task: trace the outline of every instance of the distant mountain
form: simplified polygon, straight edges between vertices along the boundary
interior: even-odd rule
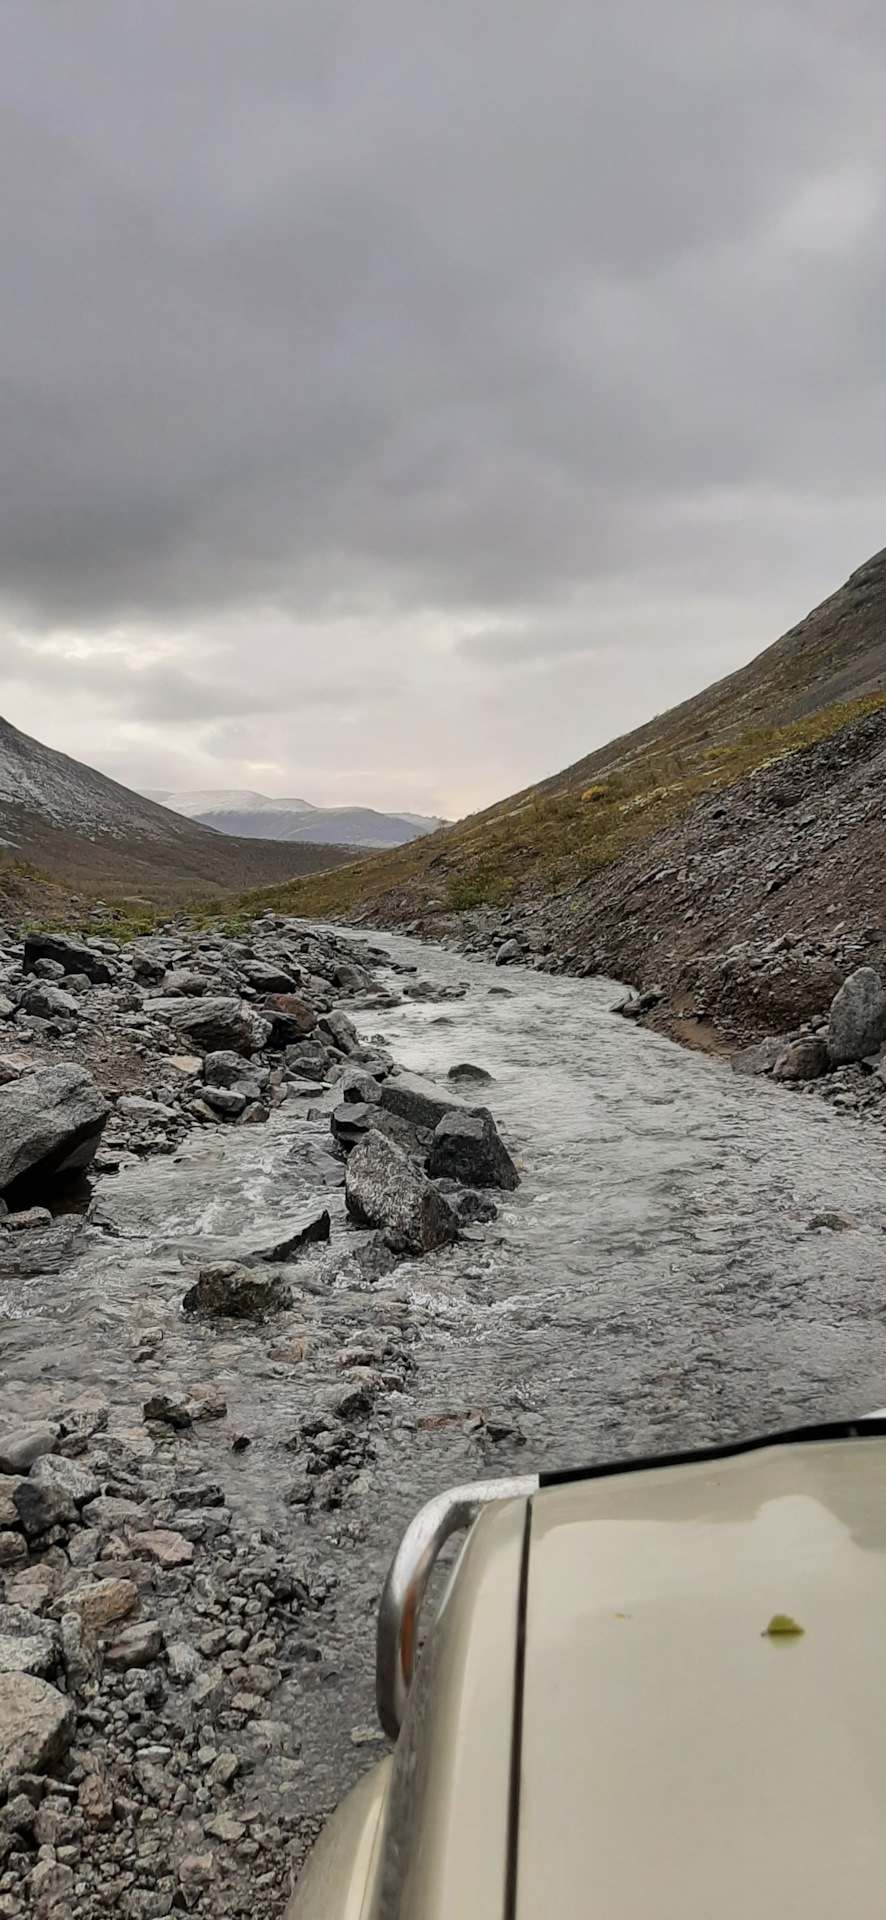
[[[0,847],[9,858],[36,867],[66,887],[89,893],[143,895],[155,901],[171,904],[199,893],[238,892],[315,872],[346,861],[351,855],[343,846],[281,846],[278,836],[261,837],[262,827],[253,825],[247,838],[225,840],[195,820],[189,820],[30,737],[0,717]]]
[[[186,791],[182,792],[151,791],[147,797],[186,817],[228,835],[263,838],[291,843],[333,844],[372,849],[396,847],[433,832],[447,823],[440,819],[411,813],[389,814],[359,807],[319,808],[300,798],[273,798],[248,790]]]

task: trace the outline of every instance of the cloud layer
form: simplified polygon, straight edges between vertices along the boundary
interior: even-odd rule
[[[452,1],[292,0],[79,0],[75,8],[8,0],[0,24],[0,246],[5,264],[0,353],[0,693],[9,718],[130,782],[153,786],[230,785],[455,813],[536,778],[748,657],[884,541],[886,18],[864,0],[652,0]]]

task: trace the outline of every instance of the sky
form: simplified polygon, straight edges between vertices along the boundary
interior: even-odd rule
[[[751,658],[886,543],[886,8],[874,0],[237,0],[0,0],[0,712],[22,729],[140,789],[232,788],[457,816],[531,784]]]

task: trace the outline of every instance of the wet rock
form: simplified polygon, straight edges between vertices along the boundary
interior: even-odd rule
[[[76,1726],[73,1702],[61,1694],[45,1680],[31,1675],[0,1675],[0,1797],[6,1794],[12,1776],[22,1773],[46,1773],[61,1762],[68,1750]]]
[[[202,1270],[196,1283],[184,1296],[182,1305],[187,1312],[209,1317],[261,1320],[292,1305],[292,1291],[280,1275],[228,1261]]]
[[[144,1420],[161,1422],[178,1429],[186,1429],[192,1425],[192,1413],[186,1401],[180,1396],[158,1393],[143,1403],[142,1411]]]
[[[241,1002],[232,998],[207,996],[194,1003],[172,1008],[169,1015],[170,1024],[178,1036],[195,1049],[208,1053],[229,1050],[241,1055],[250,1055],[266,1044],[270,1029],[269,1024]]]
[[[491,1073],[479,1066],[468,1062],[454,1064],[448,1071],[447,1078],[457,1084],[463,1084],[467,1086],[493,1084],[493,1077]]]
[[[22,1673],[45,1677],[51,1675],[57,1665],[59,1656],[59,1636],[54,1627],[29,1611],[17,1605],[0,1605],[0,1674]]]
[[[857,969],[848,976],[831,1003],[827,1034],[827,1053],[832,1065],[854,1062],[874,1053],[886,1036],[886,995],[880,975],[874,968],[865,966]]]
[[[436,1127],[428,1161],[428,1170],[431,1177],[446,1177],[472,1187],[495,1187],[513,1191],[519,1184],[519,1175],[499,1135],[492,1116],[485,1109],[472,1113],[454,1113],[445,1115]]]
[[[813,1080],[821,1076],[828,1068],[828,1053],[824,1041],[812,1035],[802,1037],[789,1043],[777,1057],[772,1069],[772,1080],[789,1082]]]
[[[25,1474],[39,1457],[52,1452],[58,1444],[61,1430],[59,1424],[43,1422],[5,1431],[0,1436],[0,1472],[7,1474]]]
[[[236,1117],[243,1113],[247,1103],[245,1094],[233,1088],[206,1086],[203,1092],[203,1100],[213,1111],[227,1117]]]
[[[276,992],[269,995],[265,1003],[264,1011],[271,1024],[268,1046],[281,1051],[291,1044],[297,1044],[313,1032],[317,1026],[317,1015],[307,1001],[291,992]]]
[[[62,967],[65,974],[84,973],[93,985],[110,984],[114,974],[101,953],[65,935],[31,933],[25,936],[23,969],[26,974],[34,970],[37,960],[46,958],[57,961]]]
[[[784,1038],[768,1037],[757,1044],[734,1052],[729,1059],[732,1071],[741,1075],[753,1076],[771,1073],[776,1061],[785,1048]]]
[[[350,1216],[361,1224],[384,1229],[390,1245],[396,1250],[420,1254],[450,1243],[458,1236],[457,1215],[427,1177],[417,1170],[401,1149],[374,1129],[353,1150],[347,1163],[346,1202]]]
[[[40,1070],[0,1089],[0,1190],[8,1195],[22,1179],[42,1178],[87,1166],[92,1158],[111,1109],[86,1070],[69,1064]]]
[[[466,1111],[462,1102],[445,1095],[429,1081],[418,1075],[403,1073],[390,1076],[381,1086],[380,1103],[385,1110],[404,1119],[412,1125],[432,1131],[446,1114],[457,1111]]]
[[[370,1105],[379,1104],[381,1100],[381,1086],[371,1073],[358,1068],[350,1067],[343,1070],[338,1084],[343,1105],[355,1104]]]
[[[522,946],[516,938],[510,938],[503,941],[498,947],[495,958],[495,965],[500,966],[522,962],[524,957]]]
[[[444,1193],[457,1215],[461,1226],[488,1224],[498,1218],[498,1209],[488,1192],[482,1192],[461,1185],[455,1180],[442,1178],[437,1181],[438,1189]]]

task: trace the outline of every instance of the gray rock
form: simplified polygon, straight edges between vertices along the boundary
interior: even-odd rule
[[[115,1671],[125,1671],[146,1666],[156,1659],[162,1650],[164,1637],[161,1625],[156,1621],[149,1620],[125,1626],[105,1652],[105,1666]]]
[[[32,973],[42,979],[58,981],[65,977],[65,968],[61,962],[44,957],[36,960],[31,969]]]
[[[58,1484],[41,1484],[30,1478],[19,1481],[13,1496],[14,1504],[18,1512],[21,1526],[28,1540],[33,1540],[58,1525],[69,1525],[76,1521],[77,1511],[71,1494]]]
[[[196,1283],[184,1296],[182,1303],[184,1310],[208,1317],[223,1317],[258,1320],[292,1305],[292,1291],[279,1275],[231,1262],[227,1262],[202,1270]]]
[[[239,1000],[225,997],[207,996],[199,1000],[170,1008],[169,1022],[178,1036],[197,1051],[212,1053],[229,1050],[241,1055],[251,1055],[265,1045],[270,1033],[270,1025]]]
[[[224,1116],[236,1117],[244,1111],[247,1102],[245,1093],[229,1087],[208,1085],[204,1087],[203,1099],[210,1108]]]
[[[59,1659],[59,1636],[54,1626],[24,1608],[14,1605],[0,1606],[0,1673],[25,1673],[45,1678],[54,1671]]]
[[[47,1178],[58,1173],[85,1167],[93,1157],[111,1108],[86,1071],[73,1065],[59,1065],[30,1074],[15,1083],[0,1087],[0,1191],[6,1193],[23,1179]]]
[[[102,1656],[95,1628],[84,1622],[79,1611],[73,1609],[63,1614],[60,1625],[61,1648],[67,1686],[70,1693],[83,1694],[100,1678],[102,1669]]]
[[[350,1067],[343,1069],[338,1086],[344,1104],[379,1104],[381,1100],[381,1088],[379,1083],[370,1073],[359,1068]]]
[[[193,1417],[190,1407],[183,1398],[160,1393],[151,1397],[143,1403],[142,1411],[144,1420],[161,1422],[178,1429],[188,1429],[192,1424]]]
[[[243,1079],[246,1070],[242,1055],[231,1050],[227,1049],[206,1054],[203,1064],[203,1079],[205,1087],[211,1087],[230,1089]]]
[[[34,1017],[49,1020],[80,1017],[81,1008],[75,996],[50,982],[42,982],[27,989],[23,995],[21,1004],[26,1013]]]
[[[63,1455],[43,1454],[32,1466],[29,1477],[29,1484],[36,1484],[62,1490],[70,1496],[77,1508],[98,1497],[101,1490],[98,1478],[75,1460]]]
[[[754,1076],[770,1073],[780,1055],[784,1051],[786,1043],[784,1039],[776,1036],[766,1038],[756,1045],[735,1051],[730,1058],[730,1065],[733,1071],[742,1075]]]
[[[513,1190],[520,1184],[517,1171],[498,1133],[492,1116],[485,1109],[472,1113],[445,1114],[435,1130],[428,1163],[430,1177],[446,1177],[472,1187],[494,1187]]]
[[[59,1442],[61,1428],[56,1423],[43,1422],[4,1431],[0,1436],[0,1472],[7,1474],[27,1473],[34,1461],[41,1456],[52,1452]]]
[[[28,1559],[27,1545],[21,1533],[10,1529],[1,1529],[0,1534],[0,1569],[15,1569]]]
[[[10,1231],[29,1231],[35,1228],[52,1227],[53,1217],[49,1209],[37,1205],[14,1213],[8,1213],[2,1220],[3,1227]]]
[[[271,993],[265,1004],[264,1011],[271,1024],[271,1032],[268,1044],[276,1050],[281,1050],[292,1044],[297,1044],[313,1032],[317,1025],[317,1015],[306,1001],[295,993]]]
[[[13,1495],[16,1487],[19,1483],[21,1476],[9,1475],[3,1475],[0,1479],[0,1529],[19,1528],[19,1516],[13,1500]]]
[[[25,974],[33,971],[36,961],[42,958],[54,959],[62,966],[65,974],[84,973],[94,985],[110,983],[115,975],[102,955],[91,948],[64,935],[31,933],[25,936],[23,967]]]
[[[828,1063],[827,1047],[821,1039],[811,1035],[802,1037],[789,1043],[777,1057],[772,1070],[772,1078],[777,1081],[795,1082],[816,1079],[827,1071]]]
[[[353,1150],[347,1163],[346,1202],[349,1215],[362,1225],[385,1229],[385,1236],[394,1250],[420,1254],[454,1241],[458,1231],[458,1217],[445,1199],[396,1144],[374,1129]]]
[[[520,963],[524,958],[522,946],[516,938],[508,938],[497,949],[495,960],[496,967],[514,963]]]
[[[431,1082],[418,1075],[402,1073],[390,1077],[381,1085],[380,1102],[384,1109],[406,1120],[413,1126],[433,1130],[445,1114],[468,1111],[463,1102],[444,1094]]]
[[[493,1083],[493,1076],[487,1070],[468,1062],[462,1062],[452,1066],[448,1071],[447,1078],[457,1084],[474,1085],[484,1085]]]
[[[875,1052],[886,1036],[886,995],[880,975],[872,967],[861,967],[848,976],[831,1003],[827,1035],[827,1053],[832,1066],[860,1060]]]
[[[14,1775],[24,1773],[44,1774],[59,1764],[67,1752],[75,1727],[75,1709],[71,1699],[62,1695],[44,1679],[29,1675],[0,1675],[0,1797],[4,1796]]]

